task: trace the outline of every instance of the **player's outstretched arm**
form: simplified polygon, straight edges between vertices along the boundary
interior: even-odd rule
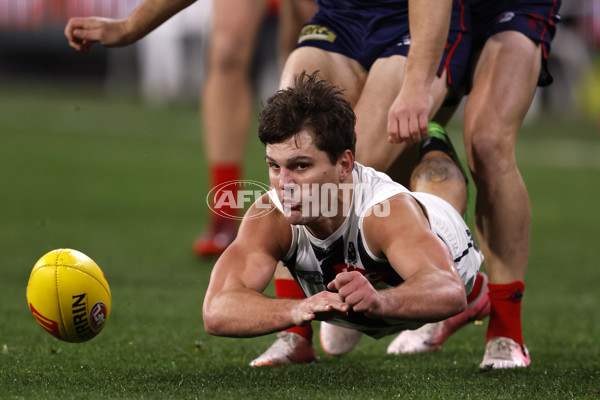
[[[79,51],[88,52],[92,44],[98,42],[104,46],[111,47],[125,46],[135,42],[143,37],[181,10],[192,4],[196,0],[144,0],[132,13],[129,17],[122,19],[114,19],[95,17],[74,17],[69,19],[64,31],[70,46]]]
[[[236,337],[251,337],[280,331],[296,325],[304,325],[313,320],[325,320],[340,314],[345,315],[348,308],[336,293],[323,292],[303,300],[274,298],[264,295],[263,291],[272,279],[277,263],[285,254],[291,245],[292,235],[290,226],[279,211],[275,210],[258,218],[252,218],[266,211],[253,206],[248,211],[235,240],[222,255],[214,266],[204,301],[203,310],[204,325],[207,332],[214,335]],[[269,199],[263,198],[261,204],[267,204]]]
[[[371,317],[430,322],[442,320],[463,311],[466,306],[466,298],[464,286],[447,247],[430,228],[429,222],[418,202],[409,194],[400,194],[388,200],[390,213],[387,217],[378,216],[374,213],[365,219],[363,226],[365,238],[370,249],[375,255],[386,257],[392,266],[405,281],[397,287],[376,292],[360,274],[344,273],[337,275],[331,285],[354,310],[364,312]]]

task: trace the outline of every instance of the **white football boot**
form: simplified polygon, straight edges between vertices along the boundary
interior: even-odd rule
[[[404,354],[432,352],[438,349],[446,339],[463,326],[471,322],[481,320],[490,314],[491,307],[489,297],[488,278],[484,273],[480,273],[482,277],[482,282],[480,292],[478,296],[468,304],[466,310],[459,314],[439,322],[426,324],[420,328],[413,330],[406,330],[400,333],[390,344],[387,349],[387,354]]]
[[[339,356],[345,354],[354,348],[361,338],[364,333],[351,329],[338,326],[325,322],[321,322],[320,331],[320,339],[321,345],[325,353],[332,356]]]
[[[316,360],[315,351],[310,342],[298,334],[284,331],[277,334],[278,339],[261,355],[250,363],[250,367],[273,366],[279,366],[289,364],[293,364],[311,362]]]
[[[444,321],[436,323],[428,323],[415,330],[406,330],[401,332],[389,345],[387,349],[387,354],[406,354],[432,352],[436,350],[441,344],[440,338],[443,336],[444,328]]]
[[[487,342],[483,360],[479,367],[482,370],[499,369],[523,367],[527,367],[530,363],[530,356],[526,346],[522,346],[513,340],[507,337],[494,337]]]

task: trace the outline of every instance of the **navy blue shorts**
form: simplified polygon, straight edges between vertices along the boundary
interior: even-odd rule
[[[556,32],[556,25],[560,20],[558,13],[562,0],[476,0],[471,2],[471,13],[473,54],[477,54],[481,50],[488,39],[495,34],[505,31],[516,31],[520,32],[542,46],[542,66],[538,82],[538,86],[546,86],[552,83],[553,79],[548,70],[547,61],[550,51],[550,44]]]
[[[356,5],[361,1],[337,1],[320,1],[318,10],[311,21],[303,27],[299,37],[297,47],[309,46],[344,55],[357,61],[368,71],[376,59],[396,55],[407,56],[410,44],[410,38],[408,18],[408,1],[385,2],[380,0]],[[467,70],[470,45],[469,24],[469,10],[462,0],[454,0],[450,32],[446,47],[438,72],[438,77],[446,69],[448,83],[455,92]],[[355,5],[349,7],[348,3]]]

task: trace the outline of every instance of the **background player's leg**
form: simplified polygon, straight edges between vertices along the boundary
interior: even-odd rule
[[[315,0],[280,0],[279,20],[278,29],[278,49],[281,65],[283,66],[289,55],[294,49],[298,41],[299,32],[304,24],[310,21],[310,20],[317,10],[317,5]]]
[[[256,38],[266,10],[266,0],[255,1],[219,0],[214,2],[214,14],[213,27],[210,35],[207,76],[203,90],[201,103],[204,126],[206,155],[211,187],[215,187],[224,182],[241,179],[243,174],[244,150],[246,146],[253,99],[250,78],[250,69],[255,47]],[[235,220],[223,218],[216,214],[211,214],[207,232],[194,243],[194,251],[201,256],[219,255],[233,240],[237,232],[237,225]],[[224,213],[233,214],[241,210],[220,210]]]
[[[464,135],[468,164],[477,187],[476,214],[476,228],[490,281],[490,294],[492,309],[487,334],[488,346],[492,338],[507,337],[523,347],[521,323],[521,298],[524,288],[523,282],[528,259],[531,212],[527,190],[516,163],[515,149],[518,133],[534,95],[541,66],[541,47],[520,33],[507,30],[493,36],[486,42],[476,65],[472,89],[465,106]],[[529,362],[528,356],[523,358],[516,366],[526,366]]]

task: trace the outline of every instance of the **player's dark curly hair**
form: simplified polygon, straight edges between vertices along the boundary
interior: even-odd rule
[[[318,71],[310,75],[303,72],[295,77],[294,87],[280,90],[267,100],[266,106],[260,114],[258,132],[259,138],[263,144],[281,143],[289,139],[304,129],[315,134],[315,144],[318,149],[327,153],[332,165],[347,148],[354,154],[356,139],[355,127],[356,117],[349,102],[343,95],[343,91],[338,87],[318,78]]]

